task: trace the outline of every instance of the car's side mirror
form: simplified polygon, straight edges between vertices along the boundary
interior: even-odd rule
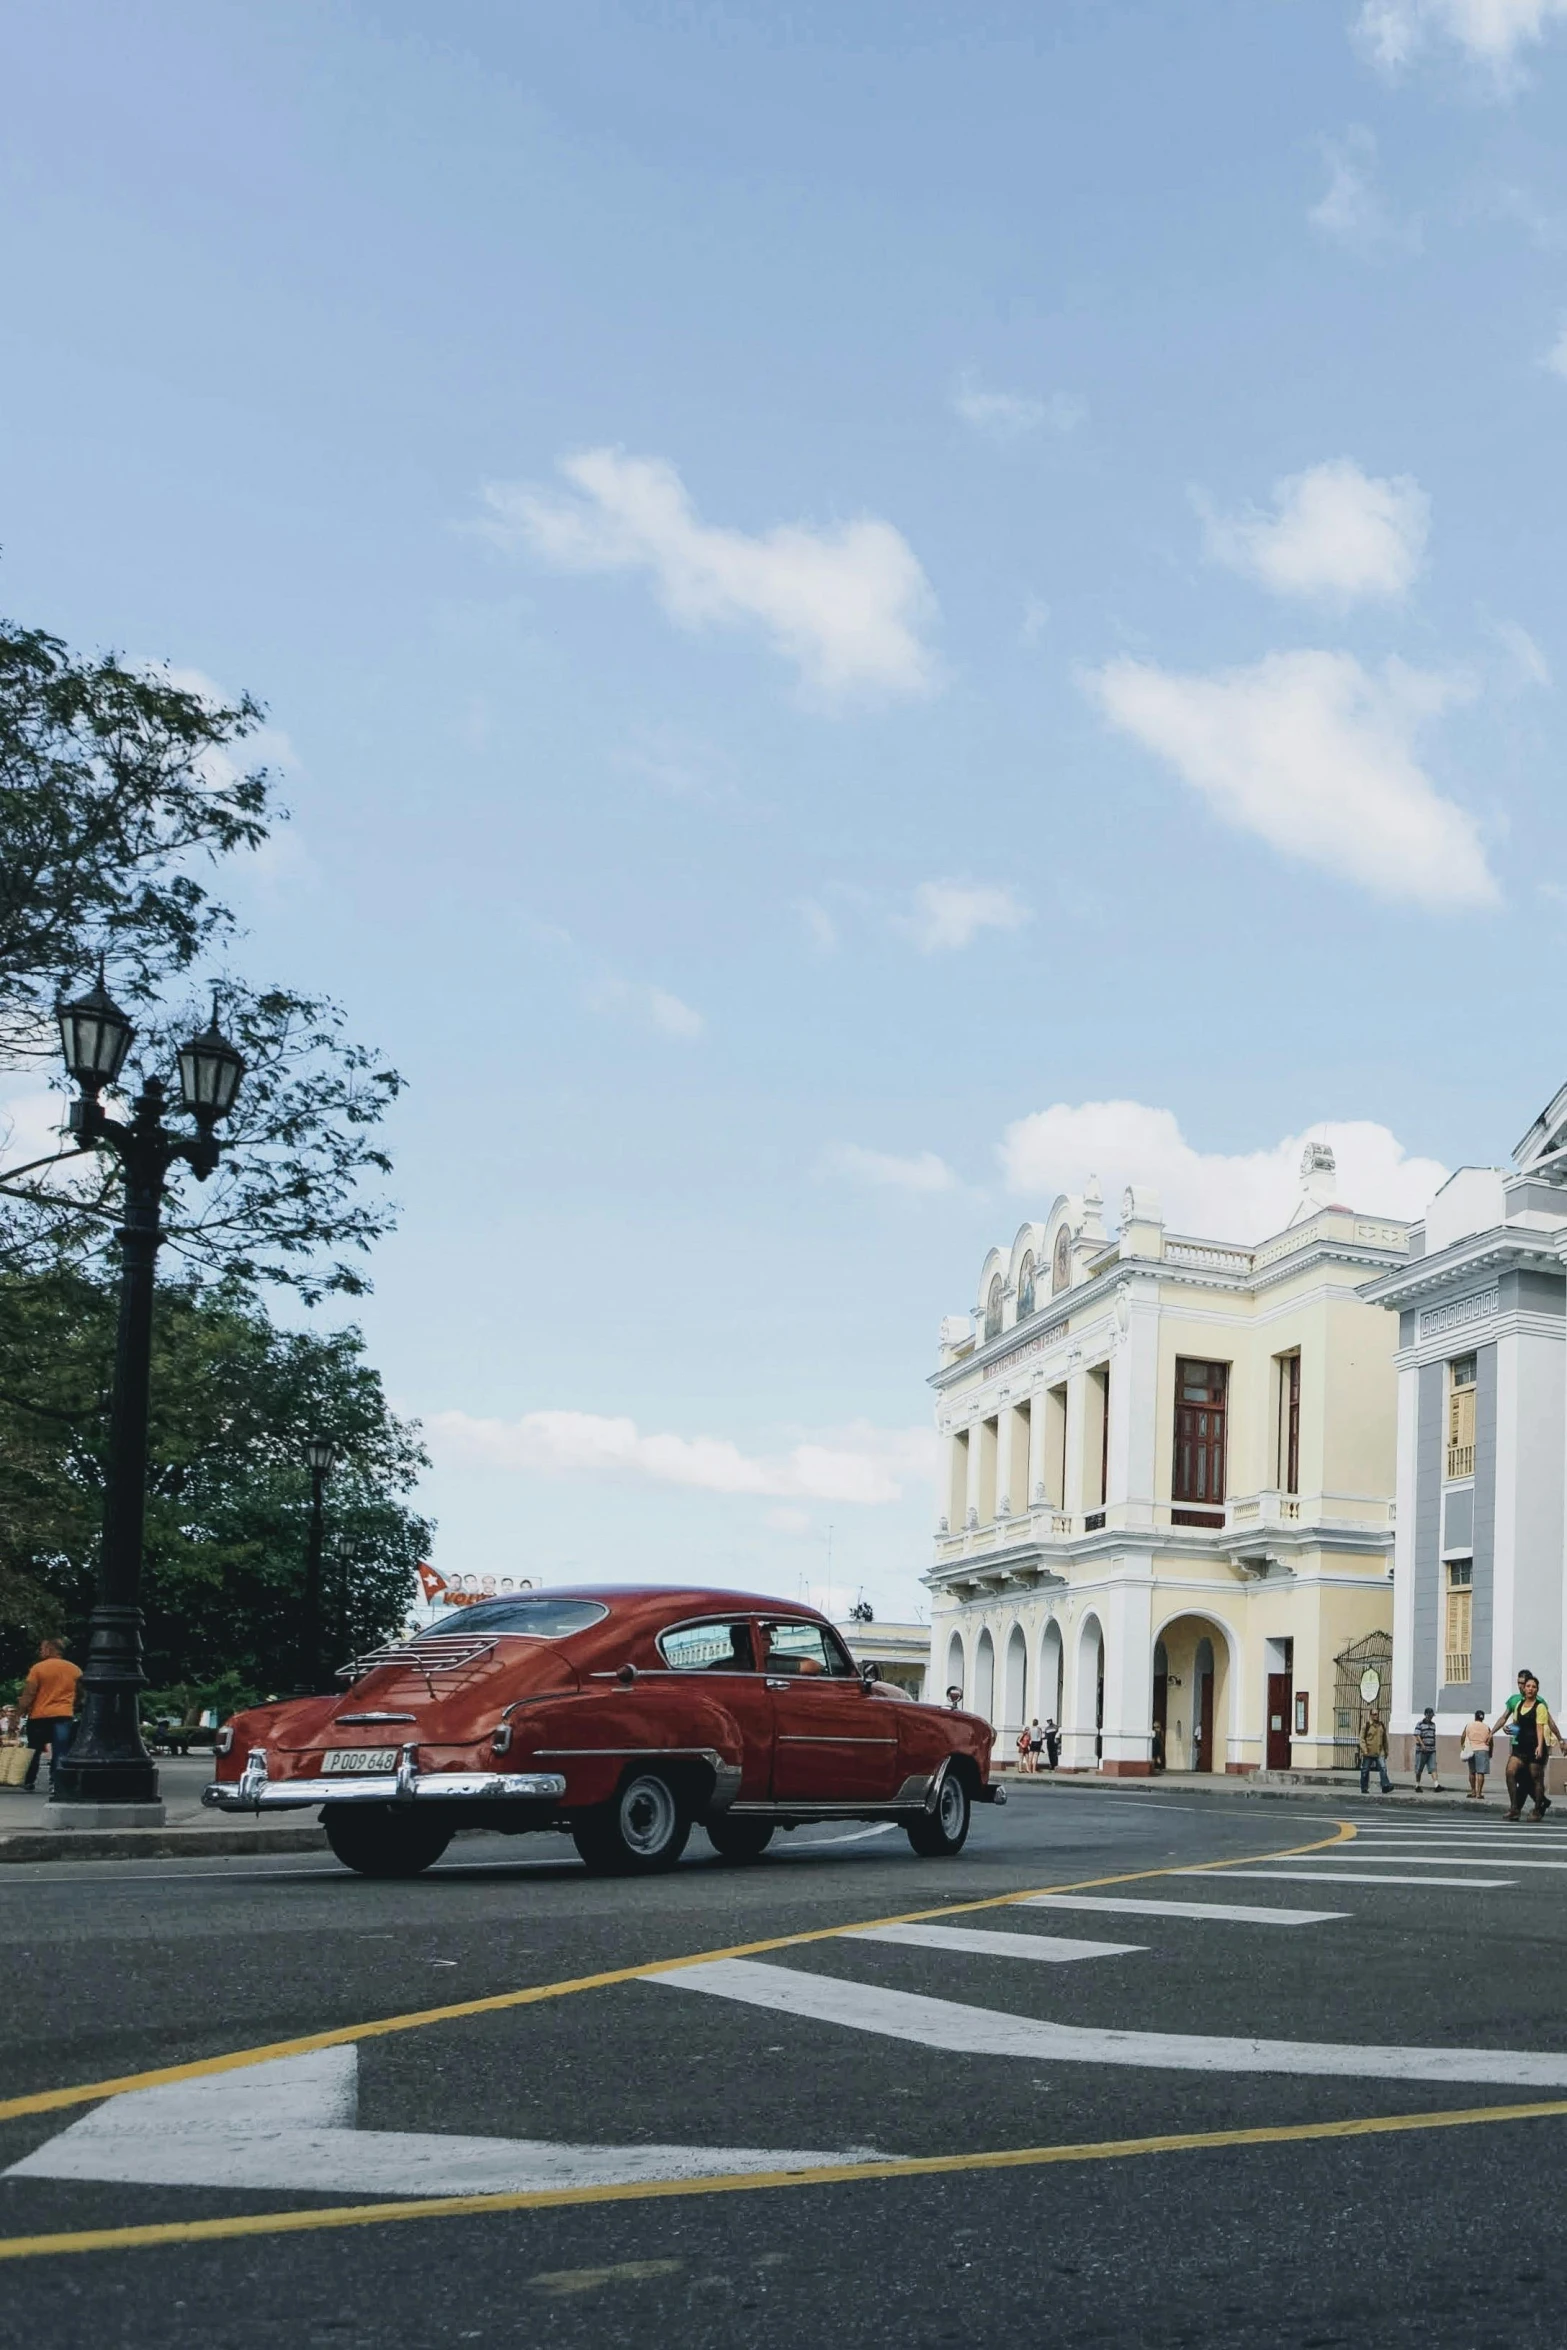
[[[868,1660],[860,1664],[859,1675],[862,1687],[868,1692],[880,1681],[879,1667],[873,1662]]]
[[[627,1662],[620,1667],[615,1677],[618,1683],[623,1686],[631,1686],[637,1678],[637,1669],[634,1664]]]

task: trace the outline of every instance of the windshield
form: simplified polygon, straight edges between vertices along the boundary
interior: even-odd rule
[[[500,1598],[464,1608],[448,1610],[436,1625],[424,1627],[422,1636],[430,1633],[521,1636],[542,1639],[558,1639],[584,1630],[604,1619],[609,1611],[604,1605],[583,1599],[520,1596],[513,1598]]]

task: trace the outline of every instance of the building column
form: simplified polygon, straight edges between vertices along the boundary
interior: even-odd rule
[[[1003,1516],[1002,1502],[1008,1502],[1008,1516],[1019,1507],[1019,1496],[1013,1491],[1013,1412],[1009,1403],[1003,1402],[998,1405],[995,1475],[994,1517],[999,1520]]]
[[[1115,1776],[1145,1776],[1151,1772],[1152,1666],[1152,1598],[1151,1561],[1116,1560],[1117,1571],[1129,1571],[1128,1578],[1095,1599],[1105,1632],[1106,1656],[1102,1773]]]
[[[1083,1445],[1086,1410],[1086,1390],[1087,1374],[1079,1361],[1068,1373],[1064,1477],[1061,1504],[1062,1510],[1076,1518],[1084,1511]]]
[[[1384,1720],[1411,1728],[1414,1720],[1414,1618],[1416,1575],[1415,1545],[1417,1518],[1419,1390],[1420,1368],[1411,1362],[1398,1370],[1394,1554],[1392,1693]]]
[[[983,1521],[981,1491],[984,1448],[983,1437],[983,1420],[977,1418],[969,1424],[968,1433],[966,1494],[964,1508],[964,1528],[979,1526]]]
[[[1045,1443],[1047,1412],[1043,1383],[1037,1383],[1032,1391],[1028,1406],[1030,1416],[1027,1472],[1028,1486],[1027,1503],[1030,1508],[1041,1505],[1046,1497]]]

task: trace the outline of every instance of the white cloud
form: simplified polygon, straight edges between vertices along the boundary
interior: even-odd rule
[[[1012,1124],[998,1149],[1009,1190],[1043,1200],[1081,1188],[1090,1174],[1098,1175],[1112,1210],[1126,1182],[1146,1183],[1158,1193],[1167,1228],[1254,1245],[1285,1226],[1298,1199],[1300,1161],[1306,1140],[1326,1140],[1338,1159],[1337,1198],[1363,1212],[1406,1217],[1418,1216],[1448,1173],[1438,1161],[1410,1156],[1386,1126],[1366,1121],[1314,1123],[1266,1148],[1238,1154],[1204,1153],[1186,1140],[1172,1111],[1123,1100],[1054,1105]]]
[[[674,994],[652,985],[606,973],[589,988],[587,1000],[592,1010],[624,1013],[661,1035],[688,1041],[702,1035],[706,1025],[703,1015]]]
[[[1404,595],[1421,567],[1429,523],[1429,499],[1410,476],[1373,477],[1348,458],[1327,461],[1274,483],[1274,511],[1269,515],[1252,508],[1242,515],[1223,517],[1202,508],[1210,554],[1276,592],[1350,600],[1361,596],[1396,599]]]
[[[921,1194],[943,1193],[958,1188],[959,1179],[947,1163],[931,1150],[907,1157],[883,1153],[850,1144],[838,1146],[830,1155],[830,1163],[845,1174],[870,1185]]]
[[[934,1469],[935,1440],[928,1429],[878,1430],[863,1422],[796,1445],[779,1457],[748,1455],[727,1438],[642,1433],[633,1419],[566,1410],[545,1410],[508,1422],[473,1417],[458,1411],[436,1413],[425,1420],[426,1433],[441,1463],[535,1473],[635,1480],[721,1494],[793,1500],[819,1500],[874,1506],[900,1501],[907,1486],[927,1483]]]
[[[1418,672],[1392,661],[1375,677],[1348,653],[1301,650],[1271,654],[1252,667],[1206,676],[1177,675],[1129,658],[1115,660],[1087,678],[1086,685],[1111,723],[1169,762],[1225,822],[1260,837],[1284,854],[1362,885],[1385,899],[1442,909],[1496,904],[1499,896],[1473,817],[1437,791],[1414,757],[1412,745],[1420,723],[1469,691],[1462,678]]]
[[[1073,431],[1087,416],[1087,403],[1077,396],[1058,391],[1044,397],[981,388],[972,370],[965,370],[951,402],[957,414],[972,427],[1001,443],[1015,442],[1045,427],[1061,435]]]
[[[922,953],[931,953],[963,949],[984,929],[1015,931],[1031,919],[1029,910],[1009,886],[946,880],[921,883],[914,891],[911,913],[894,918],[894,926],[911,937]]]
[[[1486,621],[1486,627],[1501,649],[1505,664],[1505,683],[1516,689],[1530,687],[1551,688],[1553,680],[1549,663],[1542,649],[1527,629],[1515,621],[1502,618]]]
[[[1550,348],[1543,356],[1540,363],[1544,368],[1567,381],[1567,323],[1564,322]]]
[[[1423,240],[1420,224],[1417,219],[1401,220],[1388,204],[1376,181],[1377,146],[1374,134],[1363,125],[1351,125],[1340,140],[1323,139],[1321,149],[1328,173],[1328,183],[1319,201],[1309,209],[1308,220],[1317,231],[1366,260],[1418,251]]]
[[[803,900],[798,902],[797,909],[805,926],[810,945],[819,955],[827,955],[835,951],[838,943],[838,928],[830,912],[818,900]]]
[[[1544,41],[1552,25],[1567,19],[1567,0],[1364,0],[1355,25],[1356,37],[1373,60],[1388,73],[1397,73],[1432,42],[1452,41],[1472,62],[1486,68],[1500,88],[1512,87],[1520,77],[1519,52]]]
[[[675,468],[664,460],[632,457],[608,447],[565,457],[559,467],[576,496],[551,494],[529,484],[491,484],[485,488],[489,534],[504,545],[524,544],[558,568],[584,572],[647,571],[668,614],[682,628],[755,624],[796,667],[809,690],[831,700],[855,691],[916,695],[933,689],[937,669],[923,635],[935,617],[935,599],[912,549],[894,526],[869,516],[821,530],[786,524],[755,535],[702,523]]]

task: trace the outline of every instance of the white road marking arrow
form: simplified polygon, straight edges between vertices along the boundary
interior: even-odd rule
[[[14,2165],[3,2176],[180,2186],[424,2196],[522,2192],[801,2169],[886,2158],[871,2148],[811,2151],[657,2145],[608,2146],[356,2128],[357,2048],[348,2045],[112,2098]]]
[[[1528,2084],[1531,2093],[1567,2086],[1567,2054],[1456,2048],[1431,2048],[1282,2041],[1069,2026],[822,1974],[799,1972],[755,1960],[704,1961],[650,1978],[654,1985],[712,1994],[765,2008],[775,2016],[791,2015],[961,2054],[1206,2072],[1280,2074],[1452,2083]]]

